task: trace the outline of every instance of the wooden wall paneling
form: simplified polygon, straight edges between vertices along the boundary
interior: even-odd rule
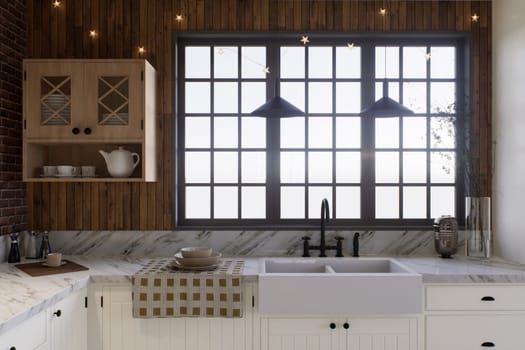
[[[109,207],[108,198],[108,190],[107,188],[108,184],[106,183],[100,183],[98,184],[99,196],[99,225],[101,230],[107,230],[109,229],[108,222],[108,205]]]
[[[416,2],[414,7],[415,15],[415,26],[416,30],[420,31],[425,30],[424,19],[424,8],[422,7],[425,5],[421,2]]]
[[[92,230],[91,224],[91,220],[93,213],[94,208],[93,208],[91,187],[90,184],[83,184],[79,187],[82,192],[82,225],[80,229],[88,230]]]
[[[33,183],[26,183],[26,220],[27,226],[30,230],[31,229],[35,227],[34,222],[34,214],[36,209],[33,203],[34,197],[34,193],[33,189],[34,189]]]
[[[464,23],[465,19],[464,14],[464,6],[463,2],[455,2],[455,8],[456,6],[455,15],[455,30],[458,31],[463,31],[464,27]]]
[[[114,183],[108,183],[107,186],[107,229],[110,230],[116,230],[116,220],[117,222],[116,213],[116,190],[115,188],[116,184]]]
[[[58,14],[64,11],[59,7],[55,8],[50,6],[45,6],[46,14],[49,13],[48,22],[49,20],[49,31],[50,35],[49,40],[49,50],[52,56],[57,56],[58,52],[58,40],[52,38],[58,38]]]
[[[83,196],[83,183],[73,183],[74,193],[74,230],[81,230],[83,226],[84,203],[85,204]]]
[[[100,208],[99,200],[100,196],[99,195],[99,187],[98,183],[93,183],[89,186],[91,193],[91,205],[92,207],[90,221],[91,219],[90,225],[90,229],[93,230],[99,230],[100,228],[100,223],[99,219],[100,211],[99,206]]]
[[[412,0],[326,1],[291,0],[287,1],[263,0],[240,1],[232,0],[172,0],[166,1],[144,0],[64,0],[57,10],[44,1],[28,1],[28,56],[32,58],[45,57],[74,57],[83,58],[140,57],[137,50],[139,45],[146,46],[146,57],[158,71],[158,119],[160,128],[158,133],[159,177],[157,183],[143,184],[100,183],[96,184],[27,184],[28,222],[35,229],[170,229],[172,216],[172,165],[174,160],[171,153],[173,139],[172,130],[175,117],[172,108],[174,88],[172,84],[172,31],[241,31],[288,30],[306,34],[318,30],[355,31],[465,30],[472,32],[472,54],[473,148],[478,171],[488,173],[484,184],[490,191],[491,145],[491,21],[490,1],[457,1],[436,0],[417,2]],[[378,13],[378,9],[384,2],[389,12],[384,21]],[[87,35],[90,28],[97,30],[99,36],[93,40]],[[472,24],[470,16],[475,12],[480,16],[480,22]],[[184,17],[182,22],[175,21],[175,15],[181,13]]]
[[[50,183],[49,190],[50,205],[49,220],[49,229],[53,230],[57,230],[58,228],[58,187],[56,183]]]
[[[72,183],[66,183],[65,189],[66,203],[66,210],[65,214],[66,222],[66,229],[67,229],[71,230],[75,228],[75,212],[74,203],[75,205],[74,198],[74,184]],[[43,229],[47,229],[44,225]]]
[[[165,177],[164,169],[165,165],[164,156],[170,151],[166,151],[165,145],[167,141],[164,137],[164,119],[165,103],[162,101],[172,101],[171,96],[166,96],[166,88],[165,81],[170,79],[160,79],[160,77],[170,77],[167,67],[171,66],[169,57],[167,57],[166,50],[162,50],[165,37],[169,37],[170,32],[169,27],[171,23],[170,19],[165,19],[165,13],[172,13],[171,2],[167,1],[164,5],[164,7],[158,5],[156,13],[157,28],[155,38],[155,44],[157,56],[157,81],[157,92],[156,96],[157,102],[157,113],[156,120],[161,129],[157,133],[157,154],[163,155],[163,162],[157,162],[157,173],[158,179],[156,183],[156,202],[157,206],[155,222],[158,229],[164,227],[164,215],[166,203],[164,200],[165,185],[166,181],[170,177]],[[171,45],[165,46],[170,47]]]
[[[43,183],[41,187],[41,199],[40,197],[41,205],[41,216],[42,226],[45,227],[50,227],[50,208],[49,204],[50,198],[49,188],[50,184],[48,183]]]
[[[139,214],[141,210],[140,205],[140,183],[131,183],[131,195],[130,199],[131,209],[130,217],[131,223],[131,229],[138,229],[140,226],[140,214]]]
[[[447,4],[447,20],[448,18],[447,30],[452,31],[456,30],[455,29],[455,21],[456,15],[455,13],[456,9],[455,2],[451,1],[448,1]]]
[[[147,183],[146,186],[148,207],[147,210],[147,222],[146,224],[148,228],[152,229],[156,229],[157,227],[155,220],[156,218],[155,214],[156,210],[156,206],[157,202],[156,203],[155,193],[154,189],[155,185],[154,183]]]
[[[139,223],[139,228],[140,230],[144,230],[148,229],[147,223],[148,205],[147,184],[145,183],[140,183],[140,202]]]
[[[430,31],[432,27],[432,3],[429,1],[427,1],[422,4],[423,9],[422,12],[422,17],[423,25],[422,27],[424,31]]]
[[[58,225],[57,229],[62,230],[67,228],[67,196],[66,183],[56,183],[57,189],[57,213],[58,217],[57,224]]]

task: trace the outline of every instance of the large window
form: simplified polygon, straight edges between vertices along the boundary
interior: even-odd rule
[[[462,68],[463,47],[457,38],[391,39],[378,38],[313,37],[306,46],[296,37],[219,38],[190,37],[178,39],[177,226],[272,227],[309,227],[320,217],[320,201],[326,197],[330,204],[333,227],[370,228],[429,227],[435,217],[445,214],[459,216],[458,200],[462,190],[458,176],[461,172],[461,162],[455,162],[460,147],[455,137],[462,132],[463,94]],[[360,117],[360,110],[383,96],[382,83],[387,80],[389,88],[389,96],[413,110],[416,115],[391,118]],[[281,96],[305,112],[305,117],[270,119],[251,116],[251,112],[275,94],[276,82]]]

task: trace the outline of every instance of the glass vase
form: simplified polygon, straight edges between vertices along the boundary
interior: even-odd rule
[[[466,255],[467,257],[483,259],[490,259],[491,255],[491,241],[492,237],[491,222],[491,197],[466,197],[465,206],[465,241]]]

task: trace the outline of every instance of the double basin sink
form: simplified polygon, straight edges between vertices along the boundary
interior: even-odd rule
[[[422,279],[420,275],[410,270],[394,259],[388,258],[269,258],[261,260],[259,271],[259,313],[266,315],[337,315],[360,314],[413,314],[422,312]]]

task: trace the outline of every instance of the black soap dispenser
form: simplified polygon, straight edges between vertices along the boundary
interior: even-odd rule
[[[18,233],[12,233],[10,236],[11,240],[10,253],[9,251],[8,259],[8,263],[19,263],[20,261],[20,253],[18,239]]]

